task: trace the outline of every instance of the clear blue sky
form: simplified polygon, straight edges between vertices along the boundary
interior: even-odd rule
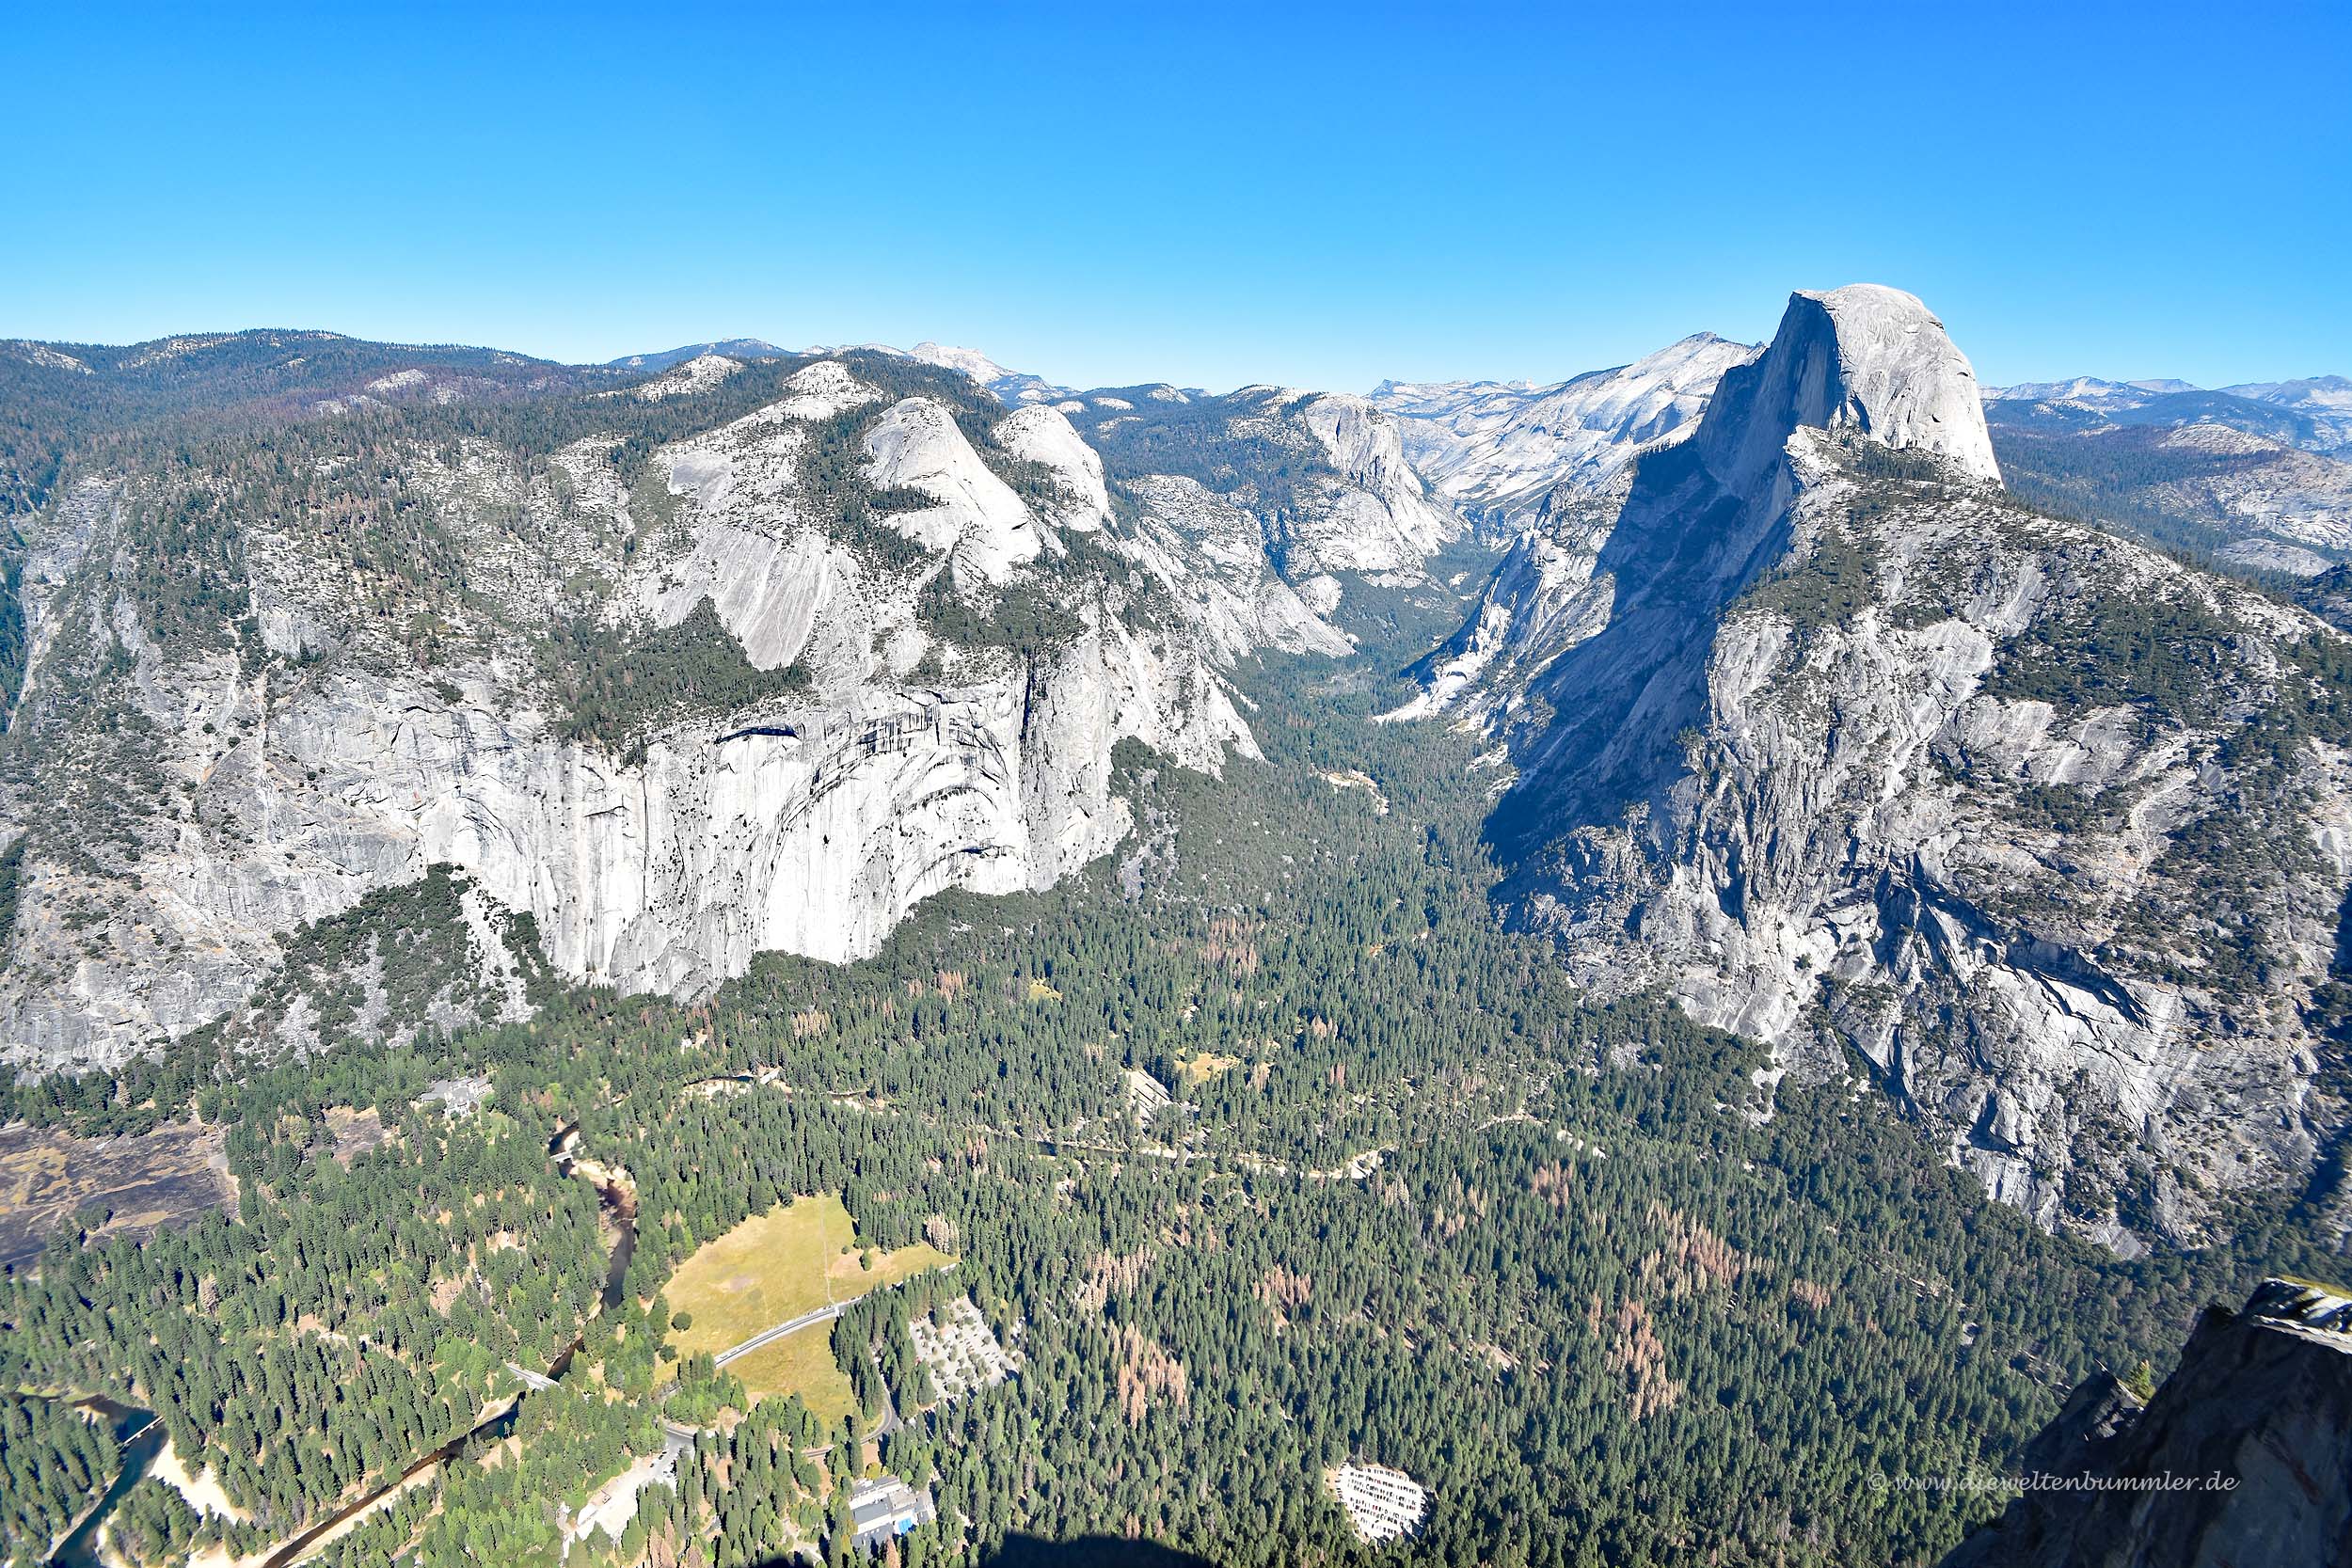
[[[1993,383],[2079,372],[2227,382],[2352,369],[2352,5],[2113,5],[1644,8],[1122,5],[677,8],[182,6],[145,11],[11,0],[0,38],[9,104],[0,167],[0,335],[118,341],[217,326],[312,325],[402,341],[469,341],[577,360],[739,333],[784,342],[944,340],[1063,381],[1364,387],[1383,376],[1556,376],[1629,358],[1696,328],[1762,338],[1791,287],[1882,280],[1922,294]]]

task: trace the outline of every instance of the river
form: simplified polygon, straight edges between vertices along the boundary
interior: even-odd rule
[[[578,1122],[563,1125],[550,1141],[548,1151],[563,1174],[589,1180],[597,1193],[601,1206],[612,1215],[616,1233],[601,1297],[602,1307],[609,1311],[622,1305],[626,1274],[634,1253],[637,1237],[636,1218],[637,1194],[628,1172],[616,1169],[578,1154]]]
[[[547,1150],[562,1174],[589,1180],[597,1192],[600,1204],[612,1214],[616,1234],[600,1299],[602,1310],[619,1307],[636,1241],[636,1192],[626,1171],[614,1170],[577,1153],[577,1122],[559,1128]],[[530,1389],[526,1388],[506,1407],[451,1442],[413,1462],[400,1476],[342,1508],[273,1551],[261,1568],[289,1568],[326,1534],[421,1474],[456,1457],[478,1439],[500,1440],[513,1431]],[[559,1381],[585,1339],[578,1336],[551,1361],[545,1376]]]
[[[50,1568],[105,1568],[97,1551],[100,1528],[123,1497],[149,1472],[168,1436],[152,1413],[101,1397],[73,1402],[112,1420],[123,1453],[123,1468],[91,1510],[49,1556]],[[589,1180],[597,1192],[600,1204],[612,1214],[616,1235],[599,1300],[603,1311],[620,1307],[637,1238],[635,1189],[626,1171],[613,1169],[577,1154],[578,1123],[561,1127],[548,1148],[561,1173]],[[328,1532],[417,1476],[453,1458],[478,1438],[498,1440],[513,1430],[527,1388],[508,1405],[453,1440],[412,1462],[399,1476],[339,1509],[270,1552],[261,1568],[287,1568]],[[579,1336],[551,1361],[547,1377],[560,1380],[585,1338]]]
[[[96,1550],[99,1527],[125,1497],[149,1471],[168,1435],[151,1413],[100,1397],[72,1400],[75,1406],[101,1416],[109,1422],[123,1453],[120,1472],[80,1523],[54,1549],[48,1560],[56,1568],[103,1568]]]

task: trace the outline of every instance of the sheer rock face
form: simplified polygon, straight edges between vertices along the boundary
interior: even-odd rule
[[[2025,1455],[2025,1473],[2039,1482],[1945,1559],[1943,1568],[2241,1568],[2241,1564],[2337,1564],[2352,1539],[2352,1301],[2338,1291],[2272,1279],[2236,1314],[2216,1307],[2198,1324],[2175,1370],[2144,1407],[2104,1374],[2077,1393]]]
[[[2000,1198],[2129,1251],[2148,1233],[2198,1238],[2225,1193],[2299,1181],[2344,1125],[2304,1014],[2330,973],[2338,909],[2352,869],[2352,772],[2341,749],[2295,716],[2322,689],[2326,634],[2315,620],[2094,531],[2029,515],[2000,494],[1967,366],[1916,300],[1883,289],[1796,295],[1770,350],[1726,375],[1695,433],[1638,460],[1618,506],[1560,504],[1513,551],[1460,633],[1422,666],[1422,696],[1400,717],[1448,712],[1502,738],[1517,773],[1489,823],[1516,917],[1559,934],[1567,961],[1597,990],[1664,985],[1698,1018],[1768,1042],[1784,1067],[1833,1074],[1856,1058]]]
[[[1424,559],[1461,533],[1459,518],[1429,498],[1423,481],[1406,460],[1395,420],[1365,399],[1331,393],[1307,403],[1301,420],[1344,483],[1327,487],[1297,528],[1296,568],[1373,573],[1416,571]]]
[[[1113,847],[1129,826],[1109,784],[1113,748],[1125,737],[1201,770],[1257,752],[1219,672],[1260,648],[1342,657],[1354,645],[1329,620],[1350,578],[1429,585],[1423,559],[1460,531],[1406,461],[1392,420],[1362,400],[1258,388],[1213,399],[1161,386],[1039,401],[967,355],[848,352],[813,359],[722,345],[647,360],[652,378],[619,388],[555,383],[509,445],[430,424],[267,426],[250,444],[88,476],[29,520],[20,597],[31,659],[0,782],[0,839],[22,862],[0,990],[0,1059],[34,1069],[111,1063],[235,1012],[321,923],[449,863],[461,871],[485,930],[530,932],[561,974],[627,990],[696,995],[773,948],[840,960],[870,952],[916,902],[946,888],[1041,889]],[[159,581],[159,533],[187,526],[205,569]],[[547,451],[545,431],[597,429]],[[1168,420],[1122,449],[1120,431]]]
[[[1969,366],[1926,307],[1910,294],[1874,285],[1851,285],[1832,292],[1794,293],[1772,343],[1760,353],[1708,339],[1726,352],[1699,361],[1718,364],[1702,418],[1668,423],[1646,466],[1621,465],[1598,484],[1580,468],[1554,483],[1462,631],[1423,663],[1424,696],[1397,717],[1419,716],[1460,705],[1471,715],[1522,705],[1532,683],[1555,658],[1609,626],[1620,607],[1635,616],[1663,609],[1668,623],[1720,607],[1758,570],[1784,522],[1793,487],[1785,448],[1799,429],[1860,433],[1883,446],[1934,456],[1968,478],[1997,481],[1998,474]]]
[[[1421,477],[1405,456],[1405,441],[1397,433],[1397,422],[1365,399],[1334,392],[1306,405],[1306,425],[1348,484],[1332,498],[1324,529],[1315,542],[1315,565],[1376,572],[1416,565],[1461,532],[1461,520],[1434,501]]]
[[[1794,293],[1766,353],[1725,372],[1697,433],[1700,460],[1725,490],[1745,499],[1761,499],[1778,480],[1786,440],[1796,429],[1855,430],[1888,447],[1935,455],[1968,478],[1997,483],[1999,476],[1972,369],[1939,322],[1915,296],[1878,285],[1851,285],[1823,293]]]
[[[949,886],[995,893],[1047,886],[1116,845],[1129,823],[1109,784],[1113,747],[1130,736],[1183,765],[1212,771],[1256,748],[1214,667],[1258,630],[1204,641],[1166,613],[1133,614],[1148,586],[1069,563],[1055,521],[1034,513],[932,397],[887,398],[834,360],[785,380],[780,400],[657,450],[633,494],[594,437],[532,465],[486,442],[402,450],[402,477],[464,564],[464,593],[371,599],[307,515],[237,518],[252,632],[160,638],[139,592],[135,516],[174,482],[139,472],[87,483],[39,518],[24,580],[33,671],[17,719],[34,743],[0,798],[7,839],[25,838],[9,964],[0,977],[0,1053],[23,1068],[110,1064],[230,1012],[271,970],[294,931],[450,863],[492,904],[532,915],[546,957],[564,975],[628,990],[698,994],[771,948],[841,960],[870,952],[916,902]],[[614,659],[707,605],[751,671],[796,673],[735,704],[651,711],[626,735],[583,729],[558,689],[584,672],[538,650],[553,626],[601,624]],[[974,616],[1011,591],[1047,596],[1073,630],[1036,657],[946,641],[925,615],[926,594],[965,598]],[[865,539],[844,532],[813,485],[812,421],[871,409],[848,458],[878,490],[917,491],[930,507],[876,512]],[[1087,451],[1033,411],[999,445],[1049,469],[1080,528],[1107,513]],[[77,694],[117,664],[128,667],[98,708]],[[414,650],[425,626],[441,646],[429,660]]]
[[[1135,532],[1114,544],[1173,594],[1195,633],[1225,667],[1261,646],[1339,657],[1351,652],[1353,644],[1271,564],[1258,517],[1189,476],[1152,475],[1130,482],[1125,490],[1136,504],[1139,518]]]

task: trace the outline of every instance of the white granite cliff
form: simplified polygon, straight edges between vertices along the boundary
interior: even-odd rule
[[[497,905],[532,915],[546,957],[562,974],[632,990],[699,993],[771,948],[840,960],[870,952],[914,904],[947,886],[995,892],[1045,887],[1117,844],[1128,823],[1108,784],[1113,746],[1132,736],[1181,765],[1213,770],[1255,746],[1212,664],[1234,652],[1172,626],[1128,625],[1129,586],[1062,567],[1063,531],[1100,529],[1108,516],[1099,463],[1050,408],[1009,415],[1007,448],[1057,476],[1060,494],[1032,512],[931,398],[889,399],[832,359],[801,370],[772,403],[661,449],[649,464],[660,492],[625,495],[599,441],[578,442],[538,470],[485,443],[469,443],[453,467],[421,448],[404,459],[466,561],[467,594],[444,605],[446,655],[429,667],[411,656],[405,624],[386,619],[327,566],[305,518],[243,518],[240,541],[266,666],[230,651],[183,652],[152,637],[135,596],[124,517],[152,482],[141,474],[89,484],[41,521],[29,577],[34,705],[85,655],[133,660],[144,800],[116,801],[122,845],[92,851],[88,799],[110,742],[63,701],[40,719],[56,737],[44,772],[16,786],[7,813],[20,831],[44,804],[76,832],[27,839],[11,966],[0,981],[0,1051],[21,1066],[106,1064],[222,1015],[269,972],[291,931],[449,863]],[[735,708],[656,718],[627,746],[569,725],[530,647],[548,622],[596,603],[619,647],[649,627],[680,626],[706,602],[754,669],[803,675]],[[827,521],[806,468],[812,422],[864,407],[862,472],[877,489],[929,498],[873,519],[914,547],[879,556]],[[926,591],[966,595],[978,615],[999,592],[1045,594],[1074,629],[1039,657],[943,641],[919,613]],[[688,370],[671,399],[701,397],[726,379]],[[606,598],[580,601],[572,586],[593,576],[612,585]]]
[[[1396,719],[1446,714],[1502,739],[1516,771],[1489,833],[1514,869],[1504,895],[1518,918],[1559,934],[1567,961],[1598,990],[1662,985],[1698,1018],[1766,1041],[1781,1069],[1833,1074],[1858,1061],[1999,1197],[2129,1251],[2150,1233],[2195,1239],[2229,1192],[2298,1183],[2342,1132],[2344,1108],[2322,1089],[2304,1006],[2330,974],[2337,907],[2352,876],[2352,774],[2344,756],[2291,729],[2309,673],[2295,650],[2326,632],[2312,619],[2090,528],[2031,515],[2003,496],[1966,362],[1916,299],[1861,286],[1795,296],[1769,350],[1727,373],[1695,431],[1642,457],[1615,504],[1557,505],[1512,552],[1459,633],[1421,666],[1422,695]]]

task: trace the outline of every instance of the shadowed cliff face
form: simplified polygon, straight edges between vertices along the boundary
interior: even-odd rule
[[[2002,491],[1968,363],[1920,302],[1889,289],[1856,287],[1794,297],[1769,349],[1727,372],[1692,435],[1640,457],[1614,509],[1556,494],[1455,636],[1417,668],[1424,690],[1392,719],[1454,714],[1502,740],[1517,775],[1488,821],[1509,917],[1556,933],[1579,979],[1604,995],[1660,986],[1703,1021],[1768,1042],[1782,1068],[1815,1074],[1867,1070],[1998,1198],[2128,1253],[2152,1235],[2198,1240],[2233,1192],[2298,1190],[2346,1123],[2313,1017],[2352,856],[2352,666],[2318,621],[2090,527],[2037,515]]]
[[[2272,1279],[2258,1290],[2241,1313],[2214,1308],[2197,1327],[2178,1367],[2144,1408],[2108,1376],[2086,1386],[2026,1450],[2023,1473],[2035,1485],[1946,1559],[1943,1568],[2245,1568],[2343,1563],[2352,1552],[2352,1297],[2322,1288]]]
[[[1800,429],[1858,433],[1888,448],[1926,454],[1969,481],[1999,479],[1968,363],[1916,298],[1882,286],[1857,285],[1793,295],[1772,342],[1760,356],[1726,371],[1691,439],[1641,459],[1614,525],[1593,557],[1587,582],[1607,594],[1604,624],[1534,676],[1525,695],[1556,717],[1518,759],[1523,782],[1496,815],[1492,838],[1508,857],[1525,855],[1577,823],[1602,821],[1662,787],[1680,765],[1678,736],[1703,718],[1708,660],[1722,612],[1788,548],[1794,478],[1786,448]]]

